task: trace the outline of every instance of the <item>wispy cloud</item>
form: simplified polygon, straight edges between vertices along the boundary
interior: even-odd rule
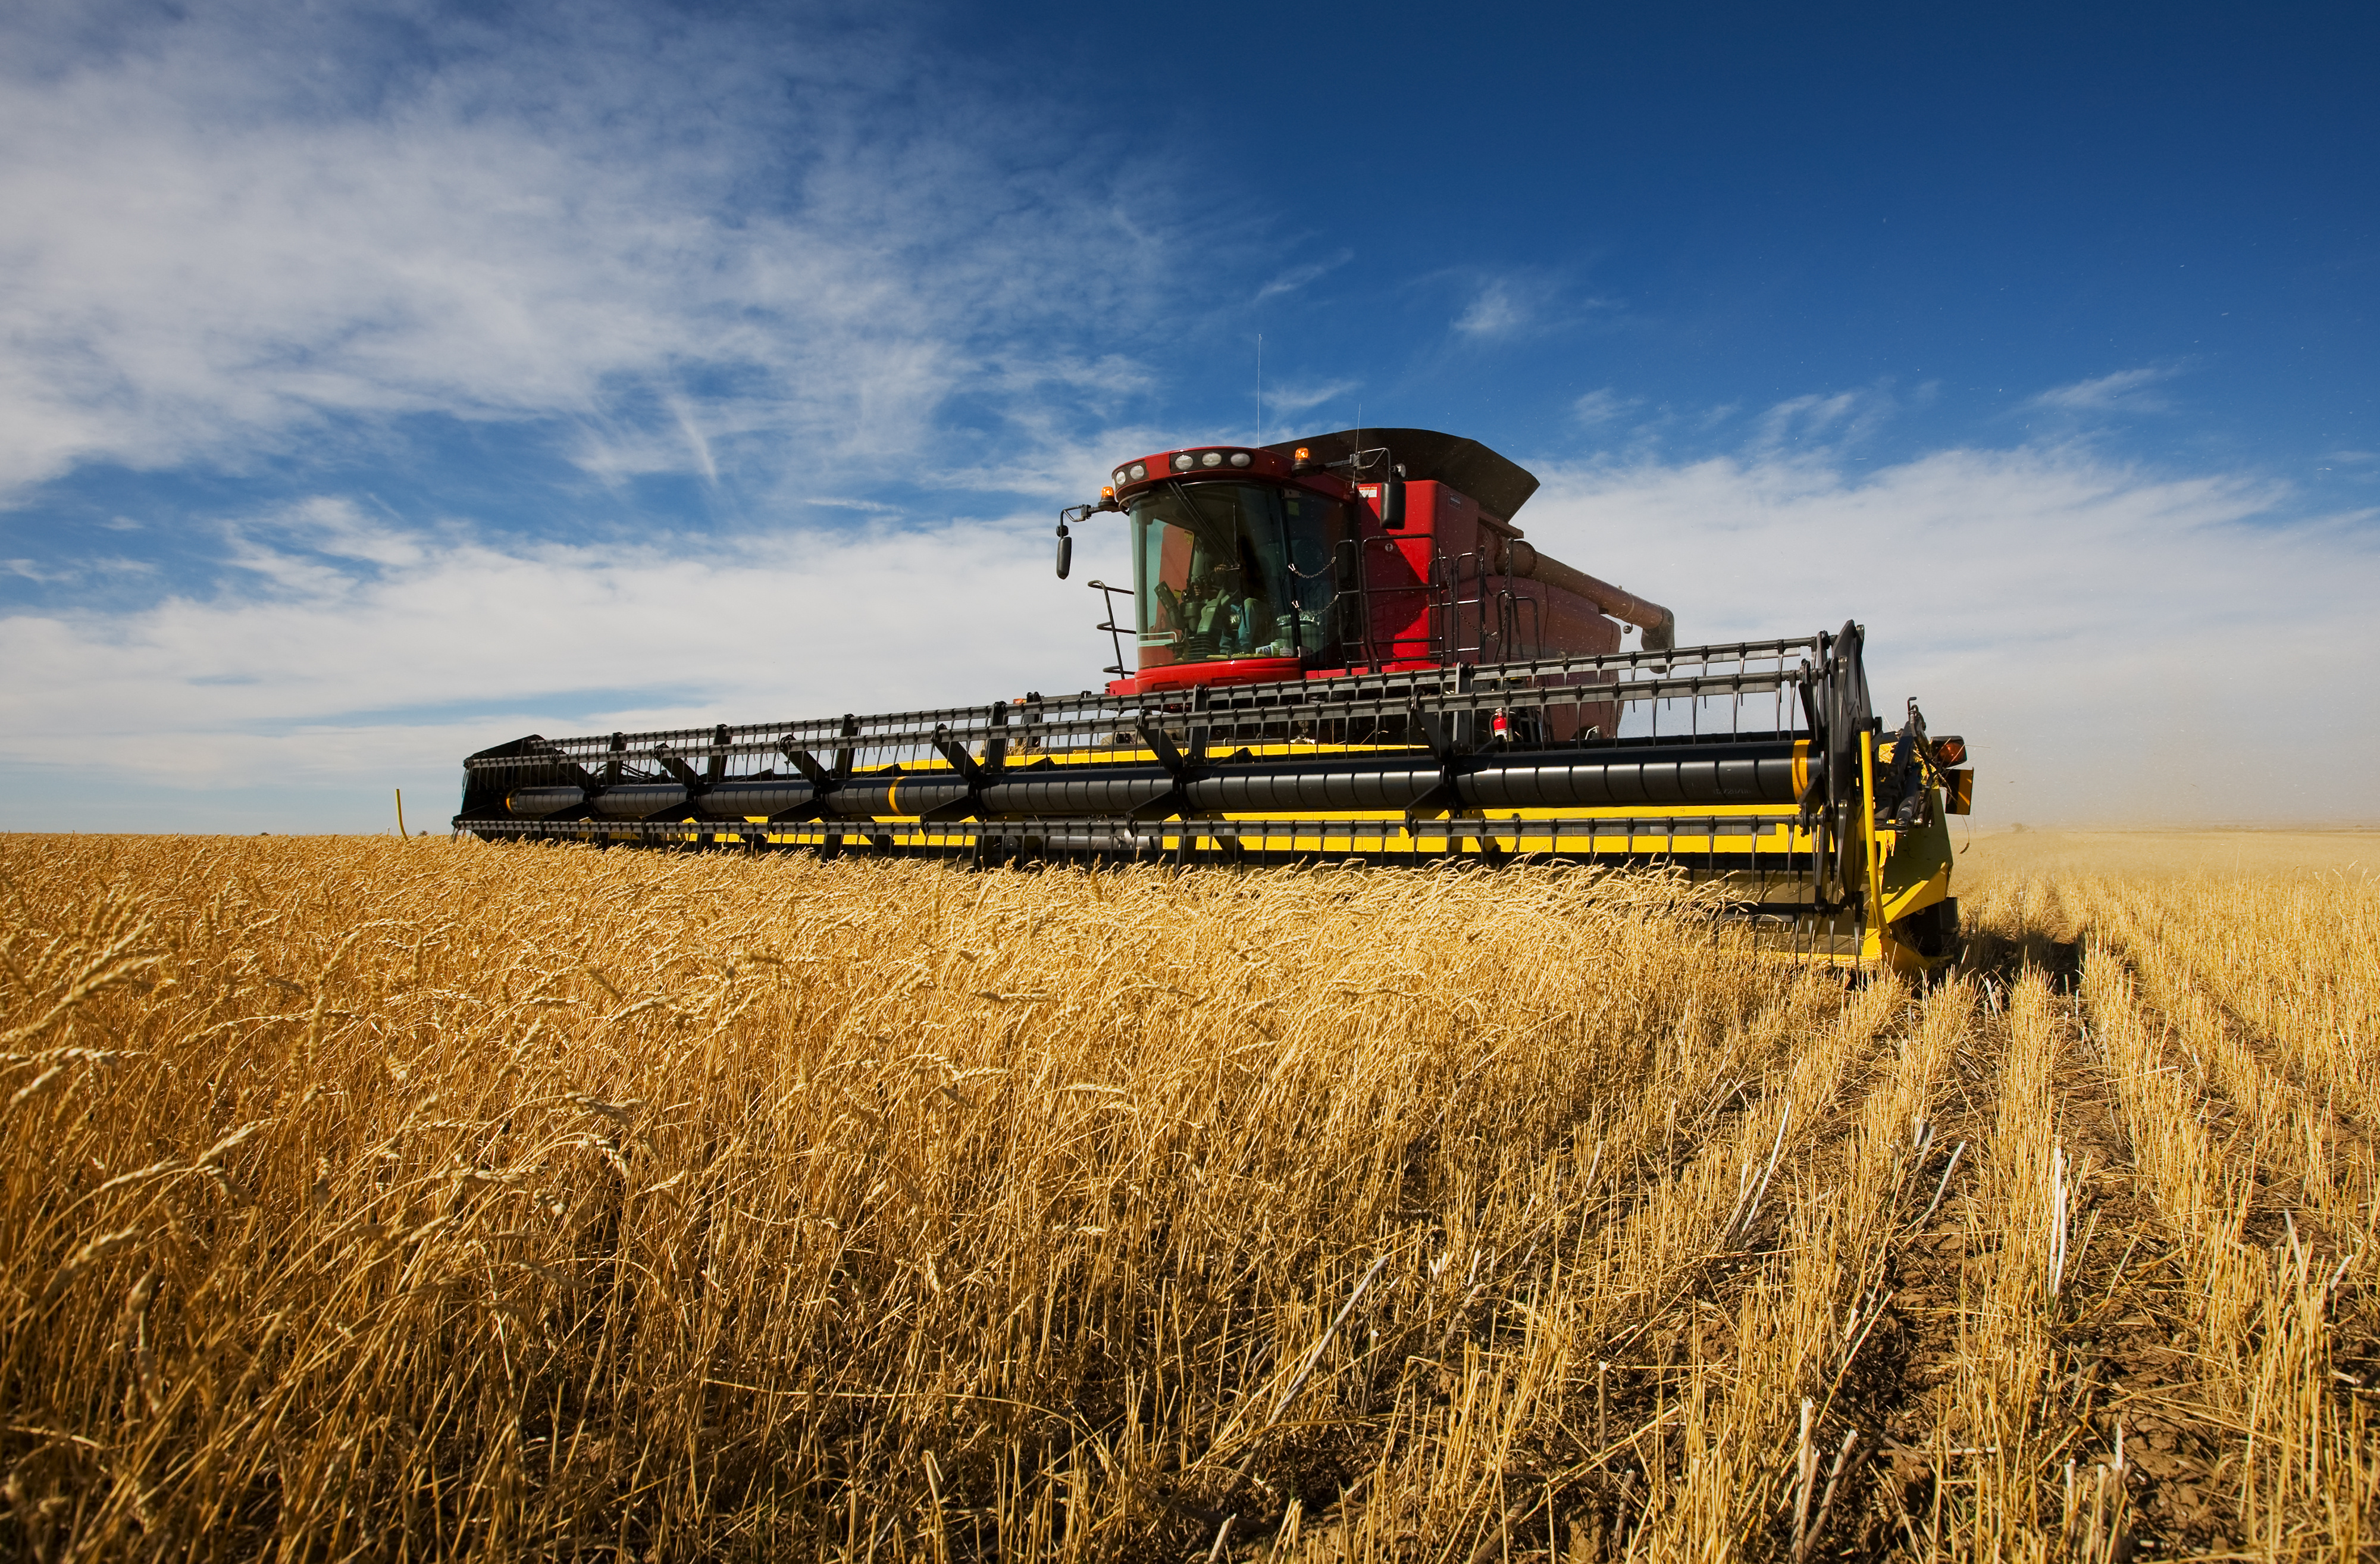
[[[1844,392],[1830,395],[1808,394],[1774,404],[1758,419],[1758,438],[1763,444],[1775,446],[1792,438],[1823,439],[1844,425],[1861,403],[1859,393]]]
[[[1350,379],[1308,382],[1293,380],[1267,385],[1265,391],[1267,417],[1293,415],[1325,404],[1351,397],[1362,383]]]
[[[845,510],[896,518],[905,514],[900,507],[881,502],[852,497],[813,495],[806,496],[805,504],[824,508]]]
[[[1255,294],[1255,301],[1260,304],[1272,299],[1297,291],[1348,263],[1354,256],[1352,250],[1342,249],[1327,259],[1290,268],[1280,273],[1262,285]]]
[[[1452,323],[1454,330],[1465,336],[1483,338],[1501,338],[1517,333],[1534,318],[1536,299],[1508,278],[1491,278],[1478,287]]]
[[[1901,411],[1905,401],[1931,399],[1932,386],[1921,386],[1906,399],[1887,384],[1839,392],[1805,394],[1777,402],[1755,416],[1749,447],[1763,451],[1833,449],[1854,446],[1872,438]],[[1726,409],[1706,422],[1722,422]]]
[[[42,0],[1,13],[0,507],[17,503],[0,568],[18,610],[0,617],[0,823],[30,826],[225,824],[224,800],[276,777],[270,827],[370,825],[391,782],[446,793],[460,752],[524,732],[792,715],[1080,686],[1106,658],[1082,578],[1128,572],[1120,532],[1084,528],[1075,583],[1050,579],[1046,501],[1082,500],[1113,458],[1201,436],[1181,419],[1245,417],[1247,399],[1155,423],[1160,377],[1133,353],[1149,324],[1293,298],[1352,260],[1348,250],[1295,263],[1184,218],[1172,179],[982,91],[892,11],[678,11],[614,0],[471,14],[399,0],[370,11],[280,0],[96,11]],[[2119,806],[2187,818],[2372,813],[2380,762],[2342,670],[2373,666],[2374,519],[2292,519],[2288,494],[2250,475],[2179,480],[2058,446],[1937,453],[1849,475],[1853,452],[1923,393],[1878,385],[1696,414],[1604,386],[1571,406],[1581,447],[1627,431],[1623,458],[1536,463],[1548,488],[1523,519],[1553,553],[1673,604],[1689,636],[1735,636],[1866,618],[1878,675],[1978,738],[1991,794],[2031,819],[2104,817]],[[1472,360],[1615,312],[1570,275],[1516,267],[1433,272],[1411,285],[1451,326],[1430,351]],[[469,522],[416,484],[409,520],[320,470],[395,470],[391,449],[476,439],[547,467],[544,521]],[[100,464],[196,477],[167,504],[79,493],[84,532],[26,503]],[[2067,416],[2155,409],[2171,366],[2059,386],[2030,405]],[[1359,384],[1321,370],[1267,382],[1267,422],[1342,402]],[[274,501],[225,502],[204,480],[271,472]],[[1666,458],[1697,422],[1725,458]],[[639,506],[637,496],[698,487],[691,515]],[[606,526],[578,518],[578,495],[613,506]],[[2278,697],[2252,680],[2289,666]]]
[[[1593,317],[1609,315],[1616,307],[1612,300],[1577,292],[1572,279],[1551,272],[1530,269],[1515,269],[1463,275],[1465,290],[1461,309],[1451,323],[1457,335],[1485,344],[1572,327]]]
[[[104,47],[65,48],[66,13],[28,7],[0,31],[0,199],[12,219],[0,251],[1,499],[88,463],[240,465],[365,421],[418,417],[611,424],[614,436],[563,445],[600,476],[667,470],[716,481],[730,460],[764,471],[877,462],[932,441],[938,409],[980,386],[1037,381],[1042,401],[1101,396],[1023,360],[1099,361],[1093,344],[1168,277],[1170,210],[1095,148],[1052,157],[1013,107],[978,103],[962,80],[929,81],[895,22],[680,27],[663,12],[618,4],[508,14],[507,30],[459,26],[452,17],[255,4],[129,14]],[[411,19],[434,45],[416,58],[387,52]]]
[[[1644,405],[1644,397],[1624,396],[1609,386],[1585,393],[1572,403],[1572,417],[1580,423],[1590,428],[1597,428],[1613,423],[1628,416]]]
[[[717,484],[719,474],[709,441],[700,426],[697,410],[687,399],[682,396],[670,397],[667,401],[695,467],[708,483]]]
[[[2150,388],[2171,379],[2178,372],[2170,367],[2143,367],[2120,371],[2051,389],[2031,398],[2028,405],[2041,409],[2071,413],[2120,411],[2149,412],[2165,410],[2168,403]]]
[[[0,618],[0,666],[45,668],[49,677],[0,685],[0,719],[12,737],[0,774],[0,825],[10,826],[200,825],[241,817],[226,799],[268,778],[280,788],[265,821],[273,830],[371,827],[390,784],[427,800],[447,797],[458,756],[518,733],[714,720],[765,720],[817,710],[981,700],[1091,682],[1105,658],[1085,576],[1130,572],[1121,532],[1085,528],[1075,581],[1050,579],[1045,519],[1035,516],[952,526],[786,530],[720,542],[663,533],[638,544],[503,544],[374,520],[340,499],[328,498],[230,527],[225,547],[236,578],[216,593],[176,596],[131,613],[21,614]]]

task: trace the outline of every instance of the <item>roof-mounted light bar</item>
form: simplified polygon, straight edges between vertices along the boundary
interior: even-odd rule
[[[1259,456],[1266,454],[1248,450],[1221,447],[1218,448],[1195,448],[1120,466],[1112,473],[1114,484],[1119,490],[1129,484],[1147,481],[1150,475],[1150,460],[1156,460],[1175,473],[1188,473],[1205,470],[1246,470],[1257,465]]]

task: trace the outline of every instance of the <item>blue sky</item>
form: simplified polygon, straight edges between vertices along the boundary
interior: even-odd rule
[[[1710,9],[1196,7],[76,6],[24,4],[0,19],[0,827],[372,830],[396,785],[421,819],[443,818],[463,751],[518,735],[960,701],[1090,683],[1104,658],[1081,577],[1125,571],[1113,534],[1088,537],[1075,583],[1049,577],[1050,512],[1090,494],[1114,458],[1188,441],[1399,422],[1475,434],[1547,480],[1521,522],[1553,553],[1673,606],[1688,640],[1870,625],[1876,680],[1976,741],[1984,821],[2380,821],[2372,604],[2380,599],[2380,230],[2369,9]]]

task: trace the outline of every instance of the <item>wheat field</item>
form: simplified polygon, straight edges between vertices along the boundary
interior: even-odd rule
[[[1651,1559],[2363,1558],[2380,1550],[2380,837],[2025,835],[1977,838],[1958,865],[1971,950],[1958,979],[1922,988],[1763,959],[1665,880],[1567,871],[967,872],[938,865],[368,839],[0,838],[0,1549],[28,1558]]]

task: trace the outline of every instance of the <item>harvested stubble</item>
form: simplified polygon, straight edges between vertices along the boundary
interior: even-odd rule
[[[2373,978],[2342,968],[2380,929],[2369,884],[2143,878],[2034,839],[1983,877],[1978,974],[1921,995],[1750,957],[1664,882],[1571,873],[962,873],[941,867],[411,843],[0,838],[4,1547],[34,1556],[1119,1558],[2116,1557],[2131,1546],[2353,1555],[2374,1520],[2362,1386],[2375,1383],[2365,1247],[2375,1223]],[[2243,898],[2267,927],[2330,930],[2304,973],[2236,957],[2266,935],[2213,921]],[[2073,1171],[2065,1233],[2048,1184],[2053,1152]]]

